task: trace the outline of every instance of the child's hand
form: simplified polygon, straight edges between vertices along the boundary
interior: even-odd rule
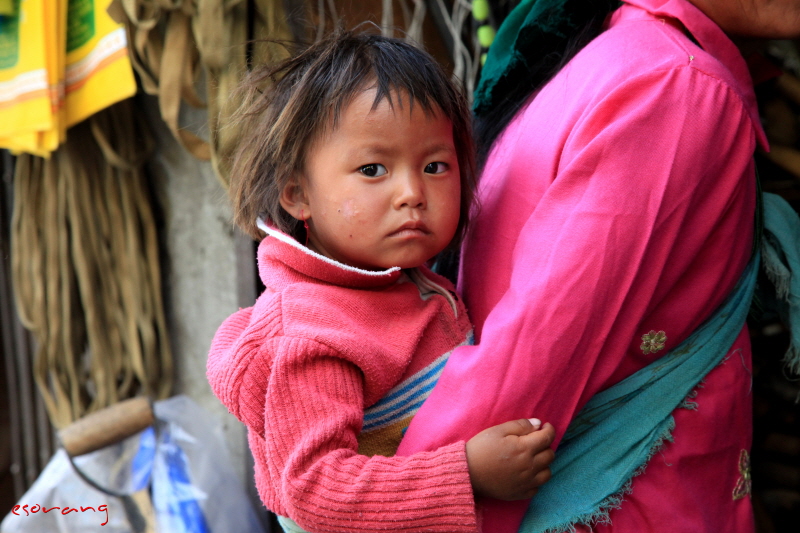
[[[512,421],[486,429],[469,440],[466,445],[466,452],[470,478],[476,496],[484,496],[504,500],[528,499],[535,495],[539,487],[549,480],[551,475],[549,467],[554,458],[554,452],[550,447],[555,437],[554,428],[548,423],[540,430],[541,422],[536,419],[523,419]]]

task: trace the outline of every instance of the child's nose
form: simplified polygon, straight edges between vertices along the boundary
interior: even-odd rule
[[[400,178],[398,186],[399,188],[395,201],[396,207],[401,208],[401,207],[424,208],[426,204],[424,178],[416,173],[410,171]]]

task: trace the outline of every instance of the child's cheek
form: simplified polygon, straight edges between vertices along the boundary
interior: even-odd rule
[[[339,210],[340,215],[347,221],[351,222],[358,216],[359,212],[355,200],[349,199],[344,201]]]

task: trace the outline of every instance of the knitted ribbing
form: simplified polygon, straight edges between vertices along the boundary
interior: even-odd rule
[[[436,450],[405,457],[364,456],[357,453],[365,409],[384,397],[394,386],[422,371],[465,339],[471,328],[462,303],[457,301],[458,318],[447,299],[438,293],[422,299],[416,285],[394,274],[381,281],[338,270],[336,265],[310,259],[301,250],[268,237],[259,248],[259,271],[267,288],[254,307],[238,311],[222,324],[213,342],[208,363],[208,380],[220,400],[248,427],[250,447],[255,459],[256,486],[265,505],[277,514],[290,517],[304,529],[315,532],[398,531],[477,532],[477,520],[463,441]],[[424,270],[433,281],[452,291],[449,282]]]

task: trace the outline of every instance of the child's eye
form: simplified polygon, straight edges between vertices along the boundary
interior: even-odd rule
[[[434,174],[438,174],[444,172],[448,169],[448,165],[443,162],[434,162],[427,165],[424,170],[425,173]]]
[[[360,167],[359,171],[366,176],[371,177],[379,177],[384,175],[387,173],[387,169],[383,165],[379,164],[368,164]]]

